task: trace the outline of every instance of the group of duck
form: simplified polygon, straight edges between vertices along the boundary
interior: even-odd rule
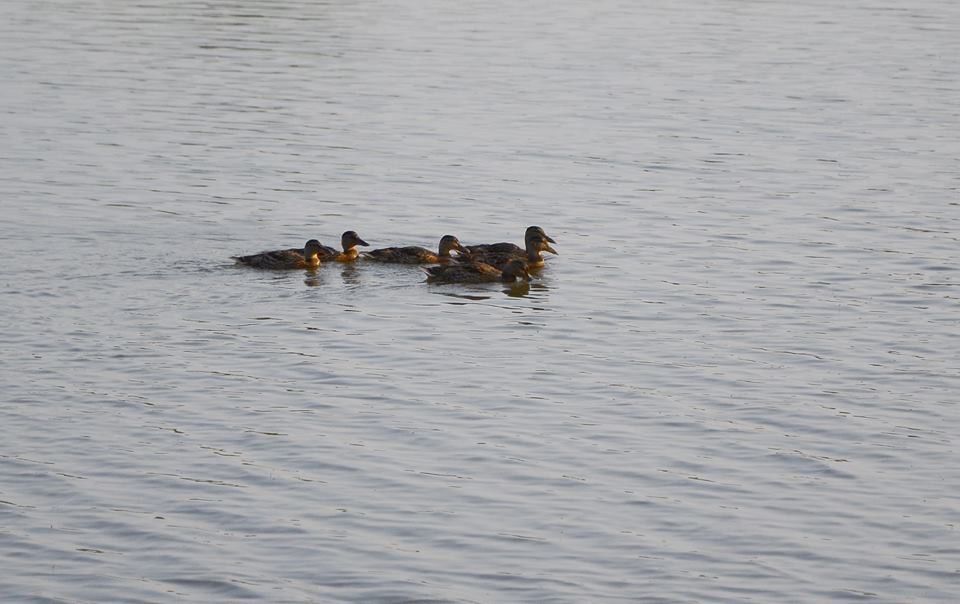
[[[354,231],[345,231],[341,238],[342,251],[323,245],[316,239],[308,240],[303,248],[296,248],[261,252],[257,254],[233,257],[240,264],[256,268],[274,270],[315,268],[326,262],[346,263],[362,260],[385,263],[431,265],[425,268],[428,282],[466,283],[530,281],[530,270],[544,266],[543,252],[559,254],[550,244],[557,243],[538,226],[531,226],[526,229],[523,247],[505,242],[464,246],[454,235],[443,235],[436,252],[418,246],[388,247],[361,252],[356,247],[369,245]]]

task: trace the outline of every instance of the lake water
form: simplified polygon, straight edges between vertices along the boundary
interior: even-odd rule
[[[92,2],[7,0],[0,23],[0,235],[3,251],[0,353],[0,602],[953,602],[960,591],[960,193],[960,4],[955,2],[629,1]],[[233,266],[229,256],[320,240],[334,245],[343,230],[355,229],[373,245],[435,245],[441,234],[457,234],[463,242],[520,241],[527,224],[543,225],[560,252],[528,287],[427,285],[419,268],[368,264],[323,266],[317,271],[264,272]]]

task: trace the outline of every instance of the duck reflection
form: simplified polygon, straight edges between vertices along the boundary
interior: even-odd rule
[[[304,283],[310,287],[316,287],[322,285],[323,281],[322,276],[322,271],[316,268],[305,271]]]
[[[465,294],[450,292],[434,292],[441,295],[458,299],[470,301],[478,301],[489,300],[492,296],[484,295],[475,295]],[[459,304],[464,304],[467,302],[463,302]]]
[[[527,296],[530,292],[531,286],[529,282],[525,281],[521,281],[509,285],[509,286],[502,290],[508,297],[522,298]]]
[[[344,283],[345,284],[351,287],[358,287],[361,283],[361,279],[360,275],[361,271],[355,263],[350,263],[348,264],[343,264],[340,273],[341,278]]]
[[[537,300],[546,301],[548,292],[553,288],[542,281],[516,283],[502,291],[509,297],[524,298],[528,298],[532,300]]]

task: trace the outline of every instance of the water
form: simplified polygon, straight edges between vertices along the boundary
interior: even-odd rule
[[[960,586],[958,418],[958,304],[960,7],[938,0],[898,4],[810,2],[358,2],[92,3],[8,1],[0,25],[0,174],[3,328],[0,332],[0,602],[613,602],[952,602]],[[364,265],[275,273],[233,267],[227,257],[357,231],[374,246],[435,243],[446,232],[465,242],[519,240],[528,224],[541,224],[561,252],[529,287],[427,285],[417,268]]]

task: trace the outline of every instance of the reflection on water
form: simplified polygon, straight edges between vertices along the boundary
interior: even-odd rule
[[[522,298],[527,297],[531,291],[544,295],[549,289],[545,284],[532,284],[526,281],[517,281],[506,285],[502,283],[478,284],[456,284],[448,283],[428,284],[431,293],[457,298],[477,301],[491,299],[491,295],[485,295],[469,293],[463,291],[489,291],[498,288],[509,297]],[[456,289],[462,291],[446,291],[451,289]]]
[[[531,287],[529,281],[520,281],[509,285],[502,291],[511,297],[524,297],[529,294]]]
[[[318,287],[324,284],[322,271],[318,268],[316,269],[310,269],[305,271],[304,283],[310,287]]]
[[[489,300],[492,296],[486,295],[467,294],[456,292],[436,291],[431,293],[433,293],[449,297],[466,300],[477,301]],[[452,284],[436,285],[431,284],[431,287],[451,287]],[[448,303],[454,303],[453,301]]]
[[[958,230],[956,150],[960,4],[931,0],[886,9],[869,2],[658,3],[424,2],[42,3],[7,0],[0,26],[0,156],[5,326],[0,332],[1,601],[165,601],[368,602],[841,601],[952,602],[956,591],[956,453]],[[371,245],[434,245],[444,232],[466,241],[520,241],[528,224],[540,224],[564,246],[528,284],[427,285],[421,267],[329,263],[315,270],[274,272],[232,267],[229,253],[360,230]]]
[[[362,279],[361,275],[362,271],[358,268],[357,263],[343,263],[339,270],[342,281],[346,285],[354,288],[362,285]]]

